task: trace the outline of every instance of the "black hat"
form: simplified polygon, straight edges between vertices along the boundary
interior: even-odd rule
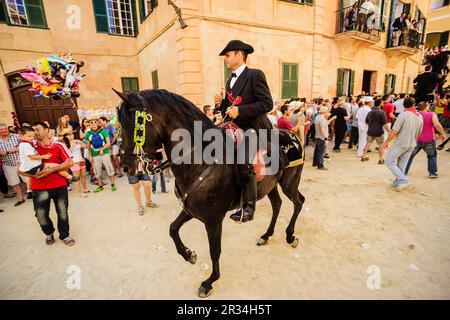
[[[220,56],[222,56],[226,54],[227,52],[232,51],[239,51],[241,50],[249,54],[253,53],[254,51],[253,47],[239,40],[231,40],[227,45],[222,51],[219,55]]]

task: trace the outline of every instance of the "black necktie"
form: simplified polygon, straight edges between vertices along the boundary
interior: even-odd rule
[[[232,73],[231,78],[237,77],[237,74],[236,73]]]

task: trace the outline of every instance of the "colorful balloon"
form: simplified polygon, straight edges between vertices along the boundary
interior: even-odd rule
[[[27,72],[20,73],[21,76],[32,83],[32,87],[29,91],[37,93],[34,97],[42,97],[58,99],[73,97],[79,97],[79,83],[85,75],[79,73],[80,68],[84,66],[84,61],[75,61],[70,53],[58,54],[60,55],[53,54],[47,57],[36,60],[36,66],[27,66]]]

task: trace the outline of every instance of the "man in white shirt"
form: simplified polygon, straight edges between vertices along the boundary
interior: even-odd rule
[[[400,93],[400,98],[393,103],[395,109],[394,110],[394,114],[397,118],[400,113],[404,112],[404,102],[406,95],[407,94],[402,93],[401,95]]]
[[[373,11],[374,6],[372,2],[373,1],[368,0],[361,4],[358,10],[357,21],[357,25],[356,30],[358,31],[365,32],[368,14],[369,12]]]
[[[365,97],[364,101],[365,105],[363,107],[359,108],[356,116],[358,120],[358,131],[359,135],[358,144],[357,156],[361,158],[363,156],[366,143],[367,139],[368,124],[366,122],[366,118],[368,113],[370,112],[374,102],[373,97],[367,96],[369,97]]]

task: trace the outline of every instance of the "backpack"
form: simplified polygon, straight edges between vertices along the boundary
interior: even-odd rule
[[[103,135],[101,134],[101,130],[97,131],[95,131],[89,138],[91,145],[94,150],[102,148],[105,144],[105,139]]]

